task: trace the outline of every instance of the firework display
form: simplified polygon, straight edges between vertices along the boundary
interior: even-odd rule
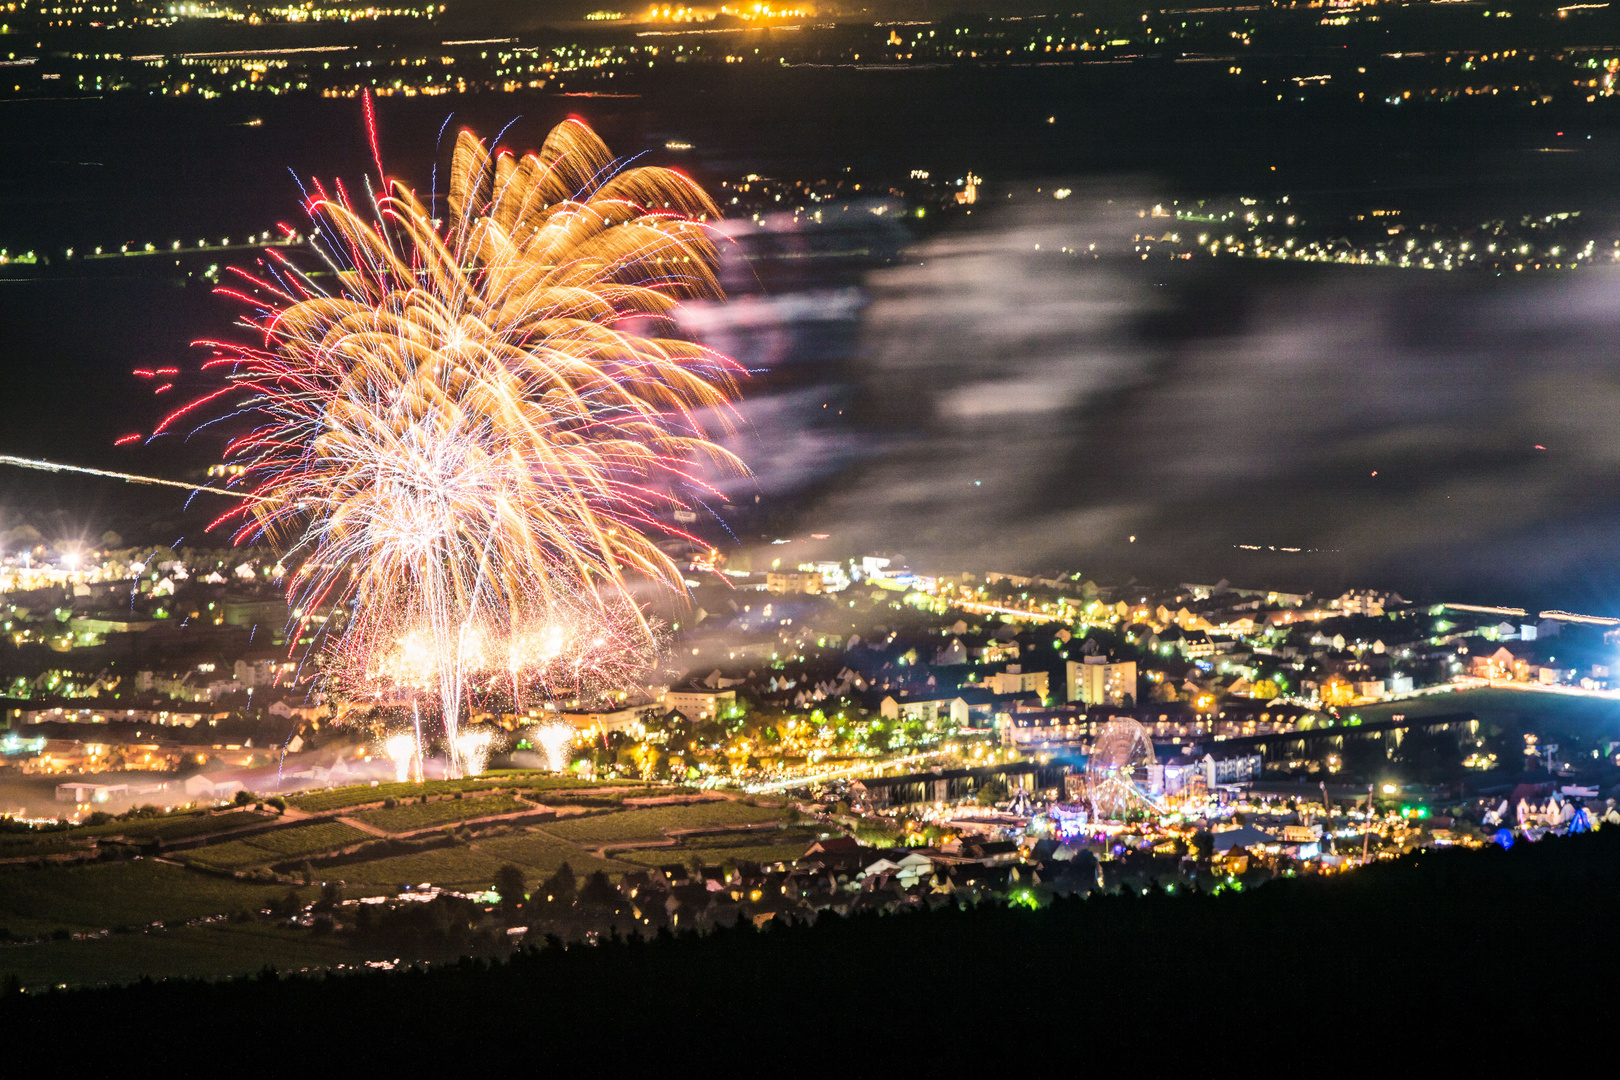
[[[551,771],[562,772],[568,765],[568,750],[579,733],[570,725],[560,722],[551,722],[537,727],[533,734],[533,738],[541,753],[546,768]]]
[[[467,773],[475,775],[484,771],[494,746],[495,737],[493,732],[487,729],[464,730],[455,737],[455,756]]]
[[[400,733],[389,736],[383,743],[383,752],[394,763],[396,771],[395,781],[403,782],[411,778],[418,755],[418,747],[415,739],[412,735]]]
[[[218,520],[235,524],[238,542],[266,536],[286,551],[297,633],[317,647],[333,684],[351,693],[435,698],[453,775],[482,764],[490,743],[462,737],[459,717],[475,701],[580,695],[622,685],[656,656],[657,629],[632,594],[640,583],[680,592],[684,580],[657,540],[685,535],[670,522],[709,471],[744,468],[709,438],[715,425],[728,423],[735,365],[700,345],[670,336],[672,308],[683,299],[717,295],[715,250],[705,226],[718,211],[700,187],[677,172],[657,167],[622,168],[590,127],[573,118],[552,130],[537,154],[492,153],[468,131],[456,139],[447,200],[422,202],[400,182],[363,202],[319,186],[306,205],[326,272],[299,266],[274,247],[237,296],[248,304],[255,344],[212,343],[205,367],[227,381],[164,419],[157,431],[229,402],[243,431],[227,446],[226,462],[242,466],[240,504]]]

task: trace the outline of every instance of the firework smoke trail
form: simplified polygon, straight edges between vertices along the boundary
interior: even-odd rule
[[[195,492],[207,492],[252,500],[265,500],[267,497],[206,485],[200,485],[129,473],[59,463],[10,455],[0,455],[0,464],[48,472],[67,472],[105,477],[132,483],[168,486]]]
[[[419,783],[425,781],[425,759],[419,701],[412,697],[414,755],[413,759],[414,779]]]
[[[458,728],[462,704],[483,678],[537,683],[546,692],[612,682],[656,656],[656,633],[630,595],[637,580],[684,592],[682,575],[654,537],[686,536],[666,522],[691,494],[711,491],[698,477],[706,467],[744,472],[741,462],[712,442],[699,416],[729,417],[735,364],[690,341],[646,334],[672,330],[672,308],[684,298],[717,295],[716,254],[704,224],[719,211],[685,176],[662,168],[622,168],[586,124],[572,119],[552,130],[538,154],[489,153],[469,131],[458,136],[452,159],[446,220],[440,223],[398,182],[361,212],[339,183],[330,195],[318,183],[307,207],[335,285],[327,288],[272,248],[259,275],[242,273],[256,344],[213,343],[205,367],[228,385],[191,401],[159,424],[154,435],[205,406],[230,408],[246,429],[227,446],[226,461],[243,466],[244,501],[214,523],[236,522],[239,543],[266,536],[298,563],[288,594],[303,613],[298,638],[318,610],[342,612],[348,623],[324,634],[328,672],[354,688],[379,683],[436,688],[453,776],[462,769]]]

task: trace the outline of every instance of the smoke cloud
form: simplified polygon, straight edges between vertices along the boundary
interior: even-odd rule
[[[1265,265],[1228,258],[1143,262],[1131,252],[1150,194],[1099,193],[991,211],[906,249],[891,266],[861,271],[844,287],[781,288],[697,313],[695,329],[763,374],[743,401],[747,423],[733,446],[756,470],[755,491],[792,511],[794,534],[830,533],[829,550],[901,553],[918,570],[1053,568],[1174,580],[1217,578],[1313,589],[1378,583],[1420,594],[1604,605],[1612,576],[1605,565],[1620,526],[1615,497],[1620,490],[1620,368],[1616,368],[1620,276],[1602,271],[1510,280],[1381,268]]]

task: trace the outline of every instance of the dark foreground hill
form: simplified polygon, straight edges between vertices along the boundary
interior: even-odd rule
[[[1022,1069],[1086,1046],[1099,1066],[1132,1060],[1152,1074],[1218,1061],[1279,1065],[1304,1053],[1316,1071],[1337,1073],[1352,1060],[1490,1062],[1533,1031],[1554,1031],[1560,1046],[1602,1029],[1620,945],[1620,827],[1597,834],[1480,851],[1429,851],[1340,877],[1283,880],[1239,894],[1105,896],[1057,901],[1040,910],[1006,907],[822,920],[818,924],[530,950],[495,965],[471,961],[426,971],[284,978],[271,974],[225,983],[179,981],[45,994],[8,993],[0,1007],[0,1031],[68,1044],[80,1038],[94,1076],[165,1047],[240,1076],[279,1073],[296,1066],[427,1068],[591,1061],[617,1072],[709,1063],[725,1072],[946,1071],[972,1058]]]

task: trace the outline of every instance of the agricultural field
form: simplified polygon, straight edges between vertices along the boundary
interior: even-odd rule
[[[719,801],[628,810],[617,813],[569,819],[546,824],[547,832],[586,846],[664,840],[670,831],[748,826],[781,821],[785,813],[779,808],[757,807],[741,802]]]
[[[616,859],[601,859],[571,843],[556,838],[536,828],[517,834],[478,840],[475,845],[478,851],[496,858],[502,863],[512,863],[532,872],[531,877],[537,880],[555,873],[565,861],[578,876],[600,870],[616,875],[631,867]]]
[[[48,941],[0,951],[0,980],[15,975],[24,987],[130,982],[144,976],[215,978],[253,973],[270,964],[283,971],[359,964],[372,957],[336,937],[317,938],[301,931],[249,922],[178,928],[150,933],[115,934],[94,940]],[[398,950],[383,949],[372,952],[394,955]]]
[[[587,781],[568,777],[548,775],[529,779],[507,785],[538,794],[560,792],[585,794],[607,792],[633,796],[640,795],[671,793],[673,789],[658,788],[649,783],[630,780]]]
[[[287,888],[256,885],[203,875],[150,859],[135,859],[77,867],[22,870],[0,874],[0,925],[19,935],[47,933],[57,928],[83,931],[189,920],[205,916],[260,909],[270,897],[284,895]]]
[[[646,786],[628,782],[599,782],[527,772],[514,771],[450,781],[409,782],[352,786],[311,793],[290,800],[292,806],[309,813],[322,813],[381,802],[389,798],[400,799],[495,790],[520,790],[536,792],[578,789],[581,793],[593,788],[607,787]]]
[[[68,837],[105,837],[122,836],[134,840],[158,840],[174,842],[278,820],[279,815],[248,810],[238,810],[221,813],[202,811],[166,814],[153,817],[109,822],[99,825],[77,827],[59,835]]]
[[[711,865],[728,861],[744,861],[765,864],[792,861],[802,857],[807,847],[820,837],[820,833],[809,829],[788,828],[778,831],[762,831],[750,833],[692,837],[677,845],[616,852],[615,858],[643,866],[659,866],[675,863],[688,864],[694,856]]]
[[[497,868],[508,863],[521,867],[532,882],[548,877],[566,862],[578,876],[600,870],[616,875],[633,867],[619,860],[599,858],[575,845],[534,829],[517,833],[486,838],[464,844],[334,866],[321,872],[352,887],[380,887],[429,882],[446,887],[488,887]]]
[[[283,861],[301,856],[312,856],[371,839],[371,835],[340,822],[329,821],[267,832],[247,839],[206,846],[180,855],[181,860],[191,864],[231,870]]]
[[[87,850],[90,846],[87,839],[70,837],[66,832],[46,832],[42,833],[22,833],[0,836],[0,859],[29,858]]]
[[[527,791],[523,793],[531,799],[549,807],[578,807],[588,809],[620,809],[624,807],[625,794],[614,792],[607,793],[564,791],[560,792],[541,792]]]
[[[709,850],[728,849],[742,846],[787,845],[797,847],[799,856],[812,844],[828,835],[825,830],[804,826],[785,826],[777,831],[755,831],[747,833],[729,833],[692,836],[683,838],[681,848]]]
[[[328,821],[268,832],[255,836],[244,842],[286,858],[319,854],[370,839],[369,834],[338,821]]]
[[[274,861],[278,857],[263,849],[256,847],[245,841],[235,840],[190,850],[175,857],[186,865],[233,871]]]
[[[308,813],[319,813],[382,802],[390,798],[398,799],[415,798],[425,795],[433,796],[513,786],[511,781],[477,780],[457,781],[431,781],[420,784],[409,782],[351,786],[300,796],[290,800],[291,806]]]
[[[98,938],[49,940],[0,949],[0,979],[13,974],[29,986],[128,980],[147,974],[217,976],[255,971],[269,962],[284,970],[354,964],[369,958],[343,936],[322,937],[254,921],[180,925],[200,918],[260,910],[289,892],[285,884],[251,883],[146,858],[67,867],[0,869],[0,926],[16,937],[45,938],[57,933],[115,932]],[[452,845],[331,866],[318,876],[342,880],[349,895],[392,891],[397,885],[426,883],[467,891],[488,889],[501,865],[516,864],[535,887],[567,863],[578,878],[600,870],[614,877],[639,866],[701,860],[712,865],[733,859],[766,862],[797,857],[815,834],[803,827],[692,836],[669,848],[644,847],[622,858],[599,858],[586,846],[666,839],[666,831],[733,828],[781,822],[783,811],[728,800],[624,809],[508,829]],[[175,856],[199,868],[233,871],[318,856],[365,840],[369,834],[337,820],[314,820],[196,848]],[[524,807],[512,794],[502,792],[360,811],[356,816],[386,829],[401,831],[435,827]],[[247,811],[222,814],[184,814],[99,825],[93,835],[202,836],[276,819]],[[38,843],[41,847],[85,843],[84,831],[0,838],[0,844]],[[595,793],[572,781],[552,789],[608,801],[625,790]],[[309,900],[315,887],[293,890]],[[358,789],[373,799],[377,789]]]
[[[723,801],[633,809],[560,821],[454,846],[390,856],[334,867],[323,874],[356,886],[382,887],[429,882],[445,886],[481,887],[493,880],[494,871],[505,862],[521,866],[535,881],[554,873],[565,861],[580,876],[600,869],[615,875],[637,866],[689,860],[694,853],[712,864],[731,858],[767,862],[798,857],[814,835],[803,829],[692,837],[677,847],[641,849],[624,858],[601,858],[586,848],[609,843],[655,842],[666,838],[664,831],[737,827],[778,821],[782,811]],[[316,855],[364,840],[367,835],[340,822],[328,821],[275,831],[194,850],[179,856],[193,865],[231,871]],[[392,832],[407,832],[525,808],[512,796],[503,794],[477,798],[440,800],[358,812],[355,819]]]
[[[440,886],[470,888],[487,888],[493,883],[495,871],[506,861],[466,846],[458,845],[333,867],[324,872],[348,885],[389,886],[430,882]]]
[[[744,861],[767,865],[779,862],[792,862],[803,855],[805,845],[759,845],[717,849],[695,849],[678,846],[639,849],[615,852],[616,857],[643,867],[656,867],[674,864],[689,865],[695,855],[707,866],[733,861]]]
[[[466,799],[447,798],[425,803],[411,803],[389,808],[366,810],[352,815],[353,819],[383,830],[396,833],[436,827],[475,818],[515,812],[533,808],[510,795],[504,794],[480,798]]]

